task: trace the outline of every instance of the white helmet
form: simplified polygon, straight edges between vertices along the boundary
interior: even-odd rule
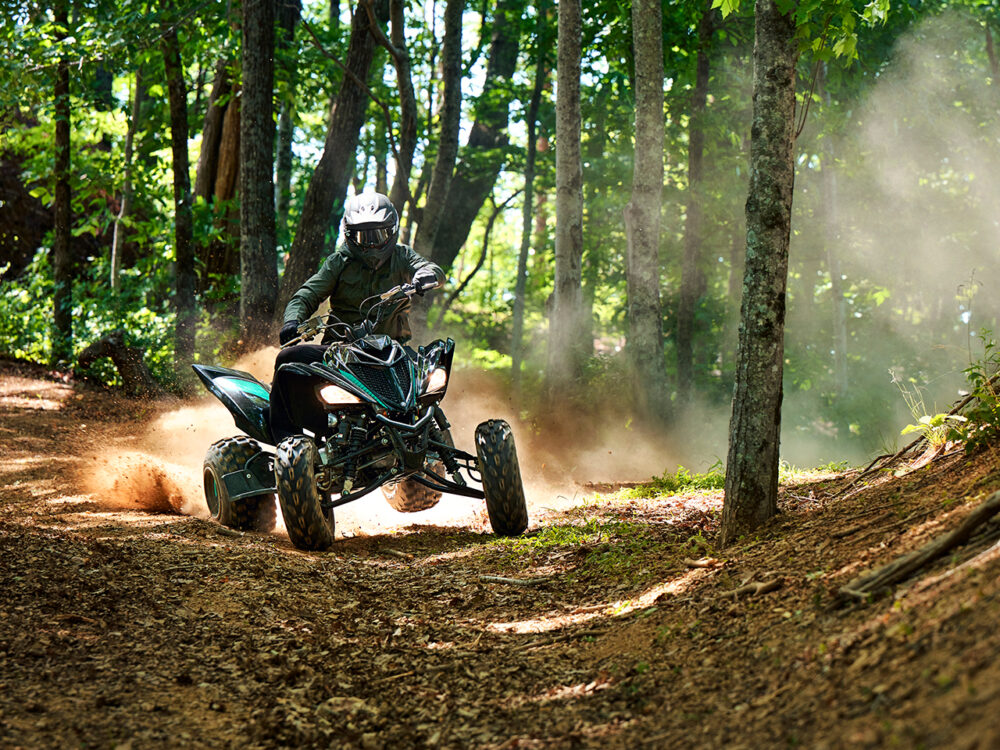
[[[389,257],[395,245],[399,230],[399,216],[388,197],[375,191],[349,197],[345,205],[343,220],[343,229],[346,241],[354,250],[358,250],[368,257],[378,262],[382,262]]]

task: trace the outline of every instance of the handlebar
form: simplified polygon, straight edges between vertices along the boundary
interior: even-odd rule
[[[386,302],[397,298],[401,303],[404,297],[408,300],[414,296],[438,287],[440,283],[436,279],[431,283],[418,285],[412,284],[402,284],[365,300],[360,307],[364,308],[365,303],[372,299],[379,300],[370,307],[363,320],[362,325],[371,320],[371,316],[374,311],[378,310],[375,320],[376,325],[381,318],[382,312],[381,307]],[[322,331],[339,327],[346,329],[345,336],[350,337],[354,328],[350,325],[338,319],[331,312],[326,315],[310,318],[299,325],[297,337],[284,344],[281,348],[286,348],[300,343],[305,339],[311,338]]]

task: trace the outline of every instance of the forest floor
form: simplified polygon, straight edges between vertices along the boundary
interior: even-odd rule
[[[533,502],[530,534],[518,540],[495,540],[477,511],[452,525],[392,522],[382,530],[346,532],[326,554],[297,552],[282,533],[237,533],[205,520],[170,464],[143,462],[140,446],[149,425],[179,405],[130,401],[26,367],[1,363],[0,373],[0,747],[522,747],[997,747],[1000,743],[1000,575],[1000,547],[968,545],[875,600],[837,607],[834,592],[857,574],[906,552],[960,522],[977,502],[1000,487],[1000,458],[994,453],[946,455],[919,469],[899,467],[845,491],[855,474],[816,474],[781,487],[780,515],[761,536],[727,548],[715,547],[722,492],[698,492],[636,500],[617,494],[585,494],[557,509]],[[733,594],[753,582],[775,582],[762,594]]]

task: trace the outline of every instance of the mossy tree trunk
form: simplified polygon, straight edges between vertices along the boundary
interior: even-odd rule
[[[794,168],[795,67],[798,55],[793,14],[781,14],[773,0],[756,0],[750,180],[746,209],[747,247],[742,299],[739,349],[729,441],[721,540],[724,544],[734,542],[740,535],[752,532],[776,514],[784,344],[783,340]]]

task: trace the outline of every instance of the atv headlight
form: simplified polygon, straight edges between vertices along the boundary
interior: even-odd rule
[[[427,379],[427,383],[424,392],[426,394],[437,392],[442,390],[446,387],[448,379],[448,373],[445,368],[438,367],[431,371]]]
[[[330,384],[319,389],[319,396],[327,405],[345,405],[361,403],[361,400],[355,395],[336,385]]]

